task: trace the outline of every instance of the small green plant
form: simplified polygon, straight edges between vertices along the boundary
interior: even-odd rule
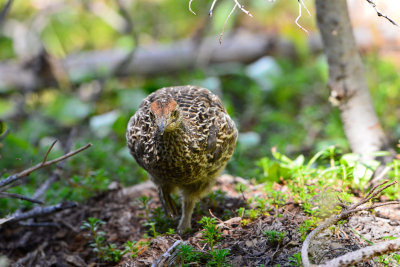
[[[154,231],[155,229],[157,233],[164,233],[168,232],[170,228],[174,228],[174,226],[172,218],[166,215],[163,211],[161,207],[157,207],[157,208],[151,210],[150,217],[146,223],[147,225],[151,227],[151,230],[154,237]],[[154,229],[151,224],[152,223],[154,223]]]
[[[270,230],[268,230],[264,232],[267,238],[269,243],[274,246],[281,244],[286,235],[286,233],[285,232]]]
[[[175,235],[176,233],[175,229],[171,228],[170,227],[166,233],[168,235]]]
[[[178,247],[177,254],[181,262],[181,266],[185,267],[190,265],[192,263],[200,261],[201,257],[201,253],[196,251],[193,247],[187,244],[183,244]]]
[[[227,257],[229,254],[229,250],[223,249],[217,249],[210,251],[210,256],[213,258],[207,262],[207,266],[218,267],[225,267],[229,266],[227,262]]]
[[[313,218],[304,221],[299,227],[299,229],[298,229],[301,235],[302,240],[304,241],[306,237],[309,232],[310,231],[317,227],[319,220],[317,217],[311,217]]]
[[[242,226],[244,222],[246,224],[247,224],[253,220],[255,220],[259,216],[261,211],[258,209],[245,209],[244,207],[240,207],[240,208],[236,210],[238,214],[238,216],[246,218],[250,219],[249,220],[243,219],[242,222]]]
[[[245,209],[246,210],[244,207],[240,207],[240,208],[236,210],[237,213],[239,217],[244,217],[245,213]]]
[[[240,183],[236,185],[235,188],[236,192],[241,193],[245,192],[247,190],[247,186],[243,184]]]
[[[108,262],[119,262],[122,257],[126,252],[123,250],[118,249],[115,244],[108,244],[104,249],[104,253],[105,255],[104,260]]]
[[[301,254],[302,253],[299,252],[295,253],[287,259],[289,259],[289,265],[292,266],[300,266],[298,267],[302,266],[301,259]]]
[[[127,241],[125,244],[125,253],[129,253],[129,256],[132,258],[136,258],[137,256],[138,249],[136,245],[137,243],[137,241]]]
[[[202,219],[197,223],[200,223],[203,227],[202,233],[206,243],[210,246],[210,250],[213,251],[214,246],[215,242],[221,238],[221,234],[217,225],[216,226],[217,220],[214,218],[206,217],[202,217]]]
[[[153,237],[157,237],[159,234],[156,230],[156,225],[155,227],[156,223],[154,222],[147,222],[143,225],[148,226],[150,227],[150,231]]]
[[[341,220],[339,221],[338,221],[336,225],[333,225],[329,227],[329,229],[333,235],[334,234],[337,235],[342,225],[343,225],[348,222],[345,220]]]
[[[95,217],[91,217],[87,219],[89,220],[83,222],[81,229],[88,230],[92,239],[94,240],[90,242],[90,246],[93,247],[93,250],[98,256],[101,260],[109,262],[118,262],[121,258],[126,252],[118,249],[115,244],[106,244],[106,234],[104,231],[100,231],[100,227],[105,224],[105,222]]]
[[[247,209],[245,212],[245,217],[249,218],[250,220],[254,220],[258,218],[260,214],[260,210],[256,209]]]
[[[151,203],[152,198],[148,196],[144,195],[143,195],[136,199],[140,206],[141,207],[139,208],[145,212],[144,217],[147,220],[149,220],[149,213],[150,215],[149,206],[150,201]]]
[[[148,242],[140,241],[141,242],[133,241],[127,241],[125,244],[124,254],[129,253],[129,255],[132,259],[137,257],[139,255],[140,251],[144,249],[148,244]]]
[[[383,240],[393,240],[397,239],[397,237],[391,236],[384,236],[380,238]]]
[[[392,253],[392,258],[395,262],[396,261],[397,266],[399,266],[400,262],[400,254],[394,253],[393,255]]]
[[[95,217],[91,217],[86,221],[84,221],[82,227],[81,225],[81,229],[88,230],[89,230],[90,234],[90,235],[93,239],[93,241],[91,241],[90,246],[93,247],[93,251],[97,253],[99,257],[99,258],[103,259],[105,257],[104,250],[105,236],[105,232],[101,231],[99,231],[101,226],[105,224],[105,222]]]
[[[215,191],[214,191],[209,194],[208,193],[207,199],[210,206],[214,208],[218,207],[220,203],[221,203],[224,201],[226,193],[219,189]]]

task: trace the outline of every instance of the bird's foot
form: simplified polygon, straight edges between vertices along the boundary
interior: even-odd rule
[[[159,195],[161,203],[166,214],[172,218],[176,217],[178,215],[178,211],[176,206],[175,201],[174,201],[169,193],[165,193],[162,189],[160,190],[159,191]]]
[[[179,234],[181,235],[186,233],[190,231],[191,229],[191,221],[189,217],[189,219],[182,216],[182,218],[181,218],[177,229]]]

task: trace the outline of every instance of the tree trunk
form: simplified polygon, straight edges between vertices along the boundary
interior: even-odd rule
[[[364,160],[374,159],[373,153],[380,150],[387,149],[388,141],[383,131],[373,106],[366,81],[362,60],[358,52],[353,33],[347,7],[346,0],[315,0],[318,25],[324,46],[324,51],[328,61],[329,69],[329,87],[331,92],[330,99],[333,104],[339,107],[341,114],[341,118],[346,136],[353,152],[361,155]]]

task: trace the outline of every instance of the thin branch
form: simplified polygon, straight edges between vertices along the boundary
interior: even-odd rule
[[[226,26],[228,21],[229,21],[229,19],[233,13],[237,6],[237,5],[236,3],[227,17],[224,24],[222,31],[219,38],[219,43],[222,44],[222,39],[225,29]]]
[[[0,181],[0,188],[5,186],[22,178],[39,169],[43,168],[61,161],[73,156],[83,151],[92,146],[92,144],[88,144],[78,149],[64,155],[60,157],[50,161],[42,162],[38,164],[19,173],[10,176]]]
[[[1,27],[10,9],[13,2],[13,0],[8,0],[3,9],[0,13],[0,27]]]
[[[178,246],[185,244],[185,242],[181,240],[176,240],[173,245],[163,254],[152,263],[151,267],[156,267],[167,266],[173,266],[166,263],[168,262],[173,262],[174,260],[177,256],[177,251]]]
[[[384,190],[389,187],[397,183],[397,181],[392,182],[386,185],[379,189],[377,189],[378,187],[388,183],[388,181],[384,181],[371,189],[371,191],[366,195],[368,196],[360,201],[360,202],[350,206],[349,209],[353,209],[367,202],[378,195],[379,194]]]
[[[51,222],[19,222],[18,224],[25,227],[58,227],[57,223]]]
[[[62,172],[64,168],[66,161],[61,161],[56,165],[56,169],[54,170],[52,174],[35,192],[33,196],[34,199],[41,199],[44,194],[50,187],[55,181],[59,180]],[[69,153],[70,151],[77,132],[77,128],[73,128],[70,132],[69,136],[65,144],[64,149],[64,154]]]
[[[28,177],[26,176],[18,180],[3,187],[0,187],[0,192],[5,192],[9,190],[10,188],[14,187],[19,186],[25,183]]]
[[[371,189],[364,198],[368,198],[374,193],[377,188],[387,183],[388,181],[386,180],[372,187]]]
[[[306,11],[307,11],[308,14],[311,18],[311,14],[306,5],[305,5],[303,0],[298,0]]]
[[[350,252],[329,261],[322,265],[318,265],[321,267],[328,267],[351,266],[356,264],[356,263],[364,261],[369,259],[375,256],[397,251],[400,249],[400,238],[396,238],[398,239],[378,243],[374,245],[362,248],[356,251]]]
[[[215,5],[217,1],[218,0],[213,0],[213,2],[209,11],[209,16],[211,17],[213,14],[213,10]]]
[[[381,17],[385,18],[387,20],[391,23],[396,26],[399,26],[395,21],[390,18],[379,11],[376,4],[371,0],[366,0],[375,10],[378,16]]]
[[[391,202],[377,203],[370,206],[363,207],[352,210],[351,209],[351,213],[355,213],[360,211],[369,210],[379,207],[383,206],[392,205],[400,205],[400,201],[389,201]]]
[[[6,222],[8,223],[15,222],[32,218],[40,217],[48,215],[65,209],[73,208],[77,206],[77,203],[73,202],[63,202],[58,204],[50,206],[44,207],[37,207],[33,209],[26,212],[25,212],[10,216],[10,217],[6,218]]]
[[[251,17],[253,17],[252,15],[248,10],[244,9],[244,5],[242,5],[237,1],[239,0],[234,0],[235,3],[237,7],[238,6],[240,10],[246,14]]]
[[[298,0],[299,12],[299,14],[295,21],[296,25],[301,29],[308,34],[310,33],[303,27],[298,23],[300,22],[298,22],[302,15],[301,10],[302,10],[302,6],[305,6],[302,0]],[[305,8],[310,16],[311,16],[311,15],[307,8]]]
[[[193,1],[194,0],[190,0],[189,3],[189,10],[192,14],[196,15],[196,13],[192,10],[191,5]]]
[[[0,193],[0,198],[15,198],[27,201],[38,204],[44,204],[44,202],[43,201],[28,197],[18,194],[13,193],[1,192]]]
[[[54,146],[57,142],[58,140],[56,139],[51,145],[48,150],[44,158],[43,157],[42,165],[46,163],[48,156]]]
[[[247,15],[251,17],[253,17],[251,13],[248,10],[244,9],[244,5],[242,5],[237,1],[239,0],[234,0],[235,4],[234,6],[228,15],[224,23],[224,25],[221,33],[219,37],[219,43],[222,44],[222,40],[225,29],[228,22],[231,16],[237,7],[243,12]],[[216,2],[216,0],[214,0],[214,1],[211,7],[210,12],[210,16],[212,15],[212,11]]]

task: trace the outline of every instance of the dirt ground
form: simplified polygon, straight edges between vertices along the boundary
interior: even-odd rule
[[[119,263],[108,263],[100,261],[90,245],[91,240],[87,230],[81,229],[82,222],[90,217],[96,217],[106,222],[100,229],[106,233],[108,243],[115,243],[120,250],[126,241],[143,240],[143,235],[149,229],[143,225],[145,220],[137,198],[143,195],[151,196],[153,200],[150,205],[151,209],[160,206],[154,186],[149,181],[129,188],[121,188],[115,183],[110,190],[73,209],[63,211],[48,218],[42,218],[35,222],[54,222],[54,226],[31,227],[16,225],[6,225],[0,228],[0,253],[8,258],[12,266],[124,266],[150,266],[178,240],[184,241],[200,251],[204,250],[206,245],[202,241],[199,226],[196,222],[204,215],[225,218],[227,213],[236,215],[225,221],[219,220],[223,238],[216,244],[216,248],[229,249],[228,261],[230,266],[297,266],[293,254],[300,252],[302,241],[298,228],[308,218],[297,205],[289,203],[278,211],[272,210],[243,226],[240,217],[236,217],[238,208],[245,206],[246,200],[251,197],[264,195],[262,185],[255,186],[240,178],[224,175],[218,179],[215,189],[224,192],[223,198],[216,199],[216,204],[206,198],[199,206],[200,213],[196,211],[192,222],[194,228],[192,232],[181,237],[176,234],[159,236],[150,240],[149,245],[140,250],[137,257],[133,259],[126,254]],[[363,212],[351,217],[342,227],[324,231],[311,243],[310,256],[314,263],[322,263],[327,260],[368,245],[368,241],[376,243],[386,236],[400,237],[400,207],[388,206],[377,210],[374,215],[368,212]],[[268,230],[283,231],[286,235],[280,244],[270,244],[264,232]],[[370,260],[357,266],[384,266],[386,265]],[[245,183],[247,189],[239,194],[234,186]],[[392,261],[388,266],[397,266]],[[212,215],[206,213],[211,209]],[[172,266],[179,264],[175,262]]]

